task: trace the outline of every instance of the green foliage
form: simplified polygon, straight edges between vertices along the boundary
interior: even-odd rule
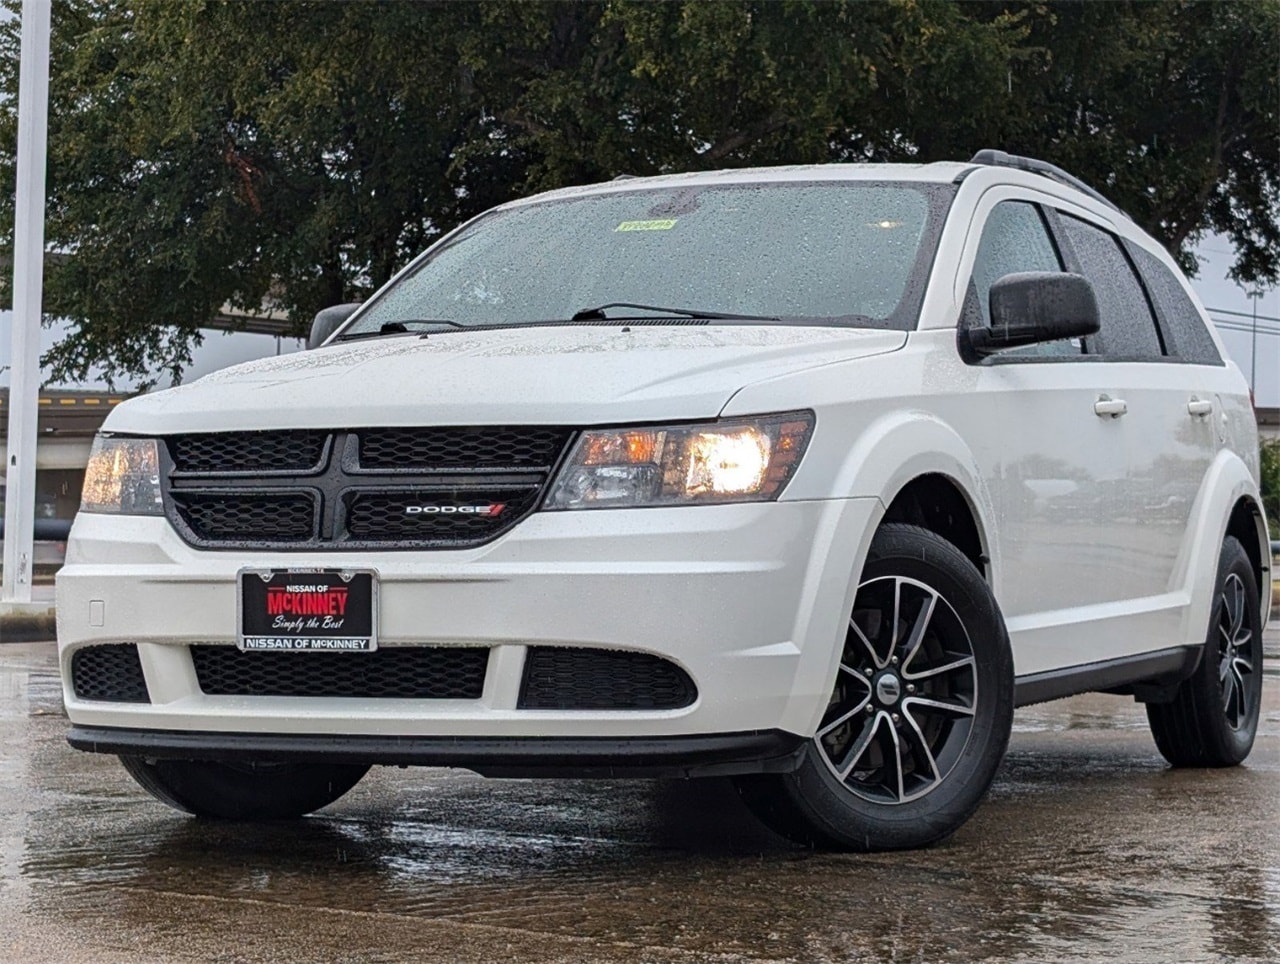
[[[1280,440],[1273,439],[1260,441],[1260,485],[1263,504],[1272,538],[1280,538]]]
[[[48,242],[71,256],[47,273],[47,311],[72,320],[76,330],[47,359],[56,378],[81,378],[96,364],[119,376],[180,375],[203,322],[224,303],[251,309],[273,301],[301,322],[325,305],[362,297],[441,233],[491,205],[531,191],[633,173],[824,161],[964,159],[986,146],[1052,159],[1103,189],[1183,259],[1205,230],[1222,231],[1235,243],[1241,280],[1275,280],[1280,262],[1280,86],[1280,1],[1065,3],[906,0],[882,3],[725,0],[560,2],[386,3],[57,0],[54,10]],[[12,194],[19,21],[0,23],[0,186]],[[0,247],[12,242],[12,212],[0,211]]]

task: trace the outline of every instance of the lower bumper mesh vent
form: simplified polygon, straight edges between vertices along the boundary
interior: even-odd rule
[[[531,647],[527,652],[518,707],[522,709],[600,709],[605,710],[676,709],[691,705],[697,697],[696,687],[686,672],[672,662],[650,654],[555,647]]]
[[[149,703],[149,696],[136,644],[110,644],[85,647],[74,652],[71,665],[72,687],[78,699],[117,702]]]
[[[368,653],[311,653],[245,652],[231,646],[194,645],[190,648],[200,689],[207,695],[435,699],[478,699],[482,695],[489,654],[488,648],[430,647],[388,647]]]

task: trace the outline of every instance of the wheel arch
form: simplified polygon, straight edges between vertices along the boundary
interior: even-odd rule
[[[1270,604],[1270,543],[1266,520],[1260,503],[1249,496],[1238,497],[1231,509],[1227,522],[1225,535],[1235,537],[1242,545],[1251,562],[1259,592],[1259,598],[1264,604],[1264,625]]]
[[[989,557],[983,530],[977,513],[969,497],[956,481],[943,473],[926,473],[907,482],[889,502],[881,524],[902,522],[926,529],[945,539],[963,553],[987,580]]]
[[[1264,625],[1269,615],[1271,566],[1270,543],[1256,480],[1243,460],[1234,452],[1222,449],[1211,464],[1196,500],[1176,570],[1174,585],[1182,587],[1190,599],[1186,608],[1181,643],[1191,645],[1203,642],[1212,606],[1213,589],[1223,540],[1230,534],[1241,542],[1253,566],[1258,585]]]
[[[994,509],[974,455],[954,428],[929,413],[916,412],[894,414],[867,427],[846,456],[836,489],[856,497],[877,497],[886,510],[880,522],[904,522],[930,530],[948,540],[969,558],[992,587],[998,586],[1000,563]]]

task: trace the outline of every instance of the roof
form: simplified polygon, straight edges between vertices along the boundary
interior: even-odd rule
[[[557,189],[508,202],[500,208],[518,207],[526,204],[593,194],[618,193],[639,190],[688,187],[694,185],[831,181],[903,181],[925,183],[952,183],[963,173],[971,170],[976,166],[968,162],[936,162],[927,164],[842,163],[725,169],[638,177],[622,175],[611,181]]]

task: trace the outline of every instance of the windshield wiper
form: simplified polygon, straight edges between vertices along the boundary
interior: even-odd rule
[[[383,323],[377,330],[356,332],[338,336],[335,341],[344,341],[371,338],[392,334],[402,334],[419,331],[419,326],[440,326],[449,328],[462,329],[468,327],[457,322],[440,319],[408,319]]]
[[[729,313],[683,308],[677,308],[625,302],[615,302],[581,310],[572,315],[571,321],[608,320],[607,309],[622,308],[700,319],[721,320],[765,321],[778,322],[780,318],[772,316],[765,316],[735,313]]]

